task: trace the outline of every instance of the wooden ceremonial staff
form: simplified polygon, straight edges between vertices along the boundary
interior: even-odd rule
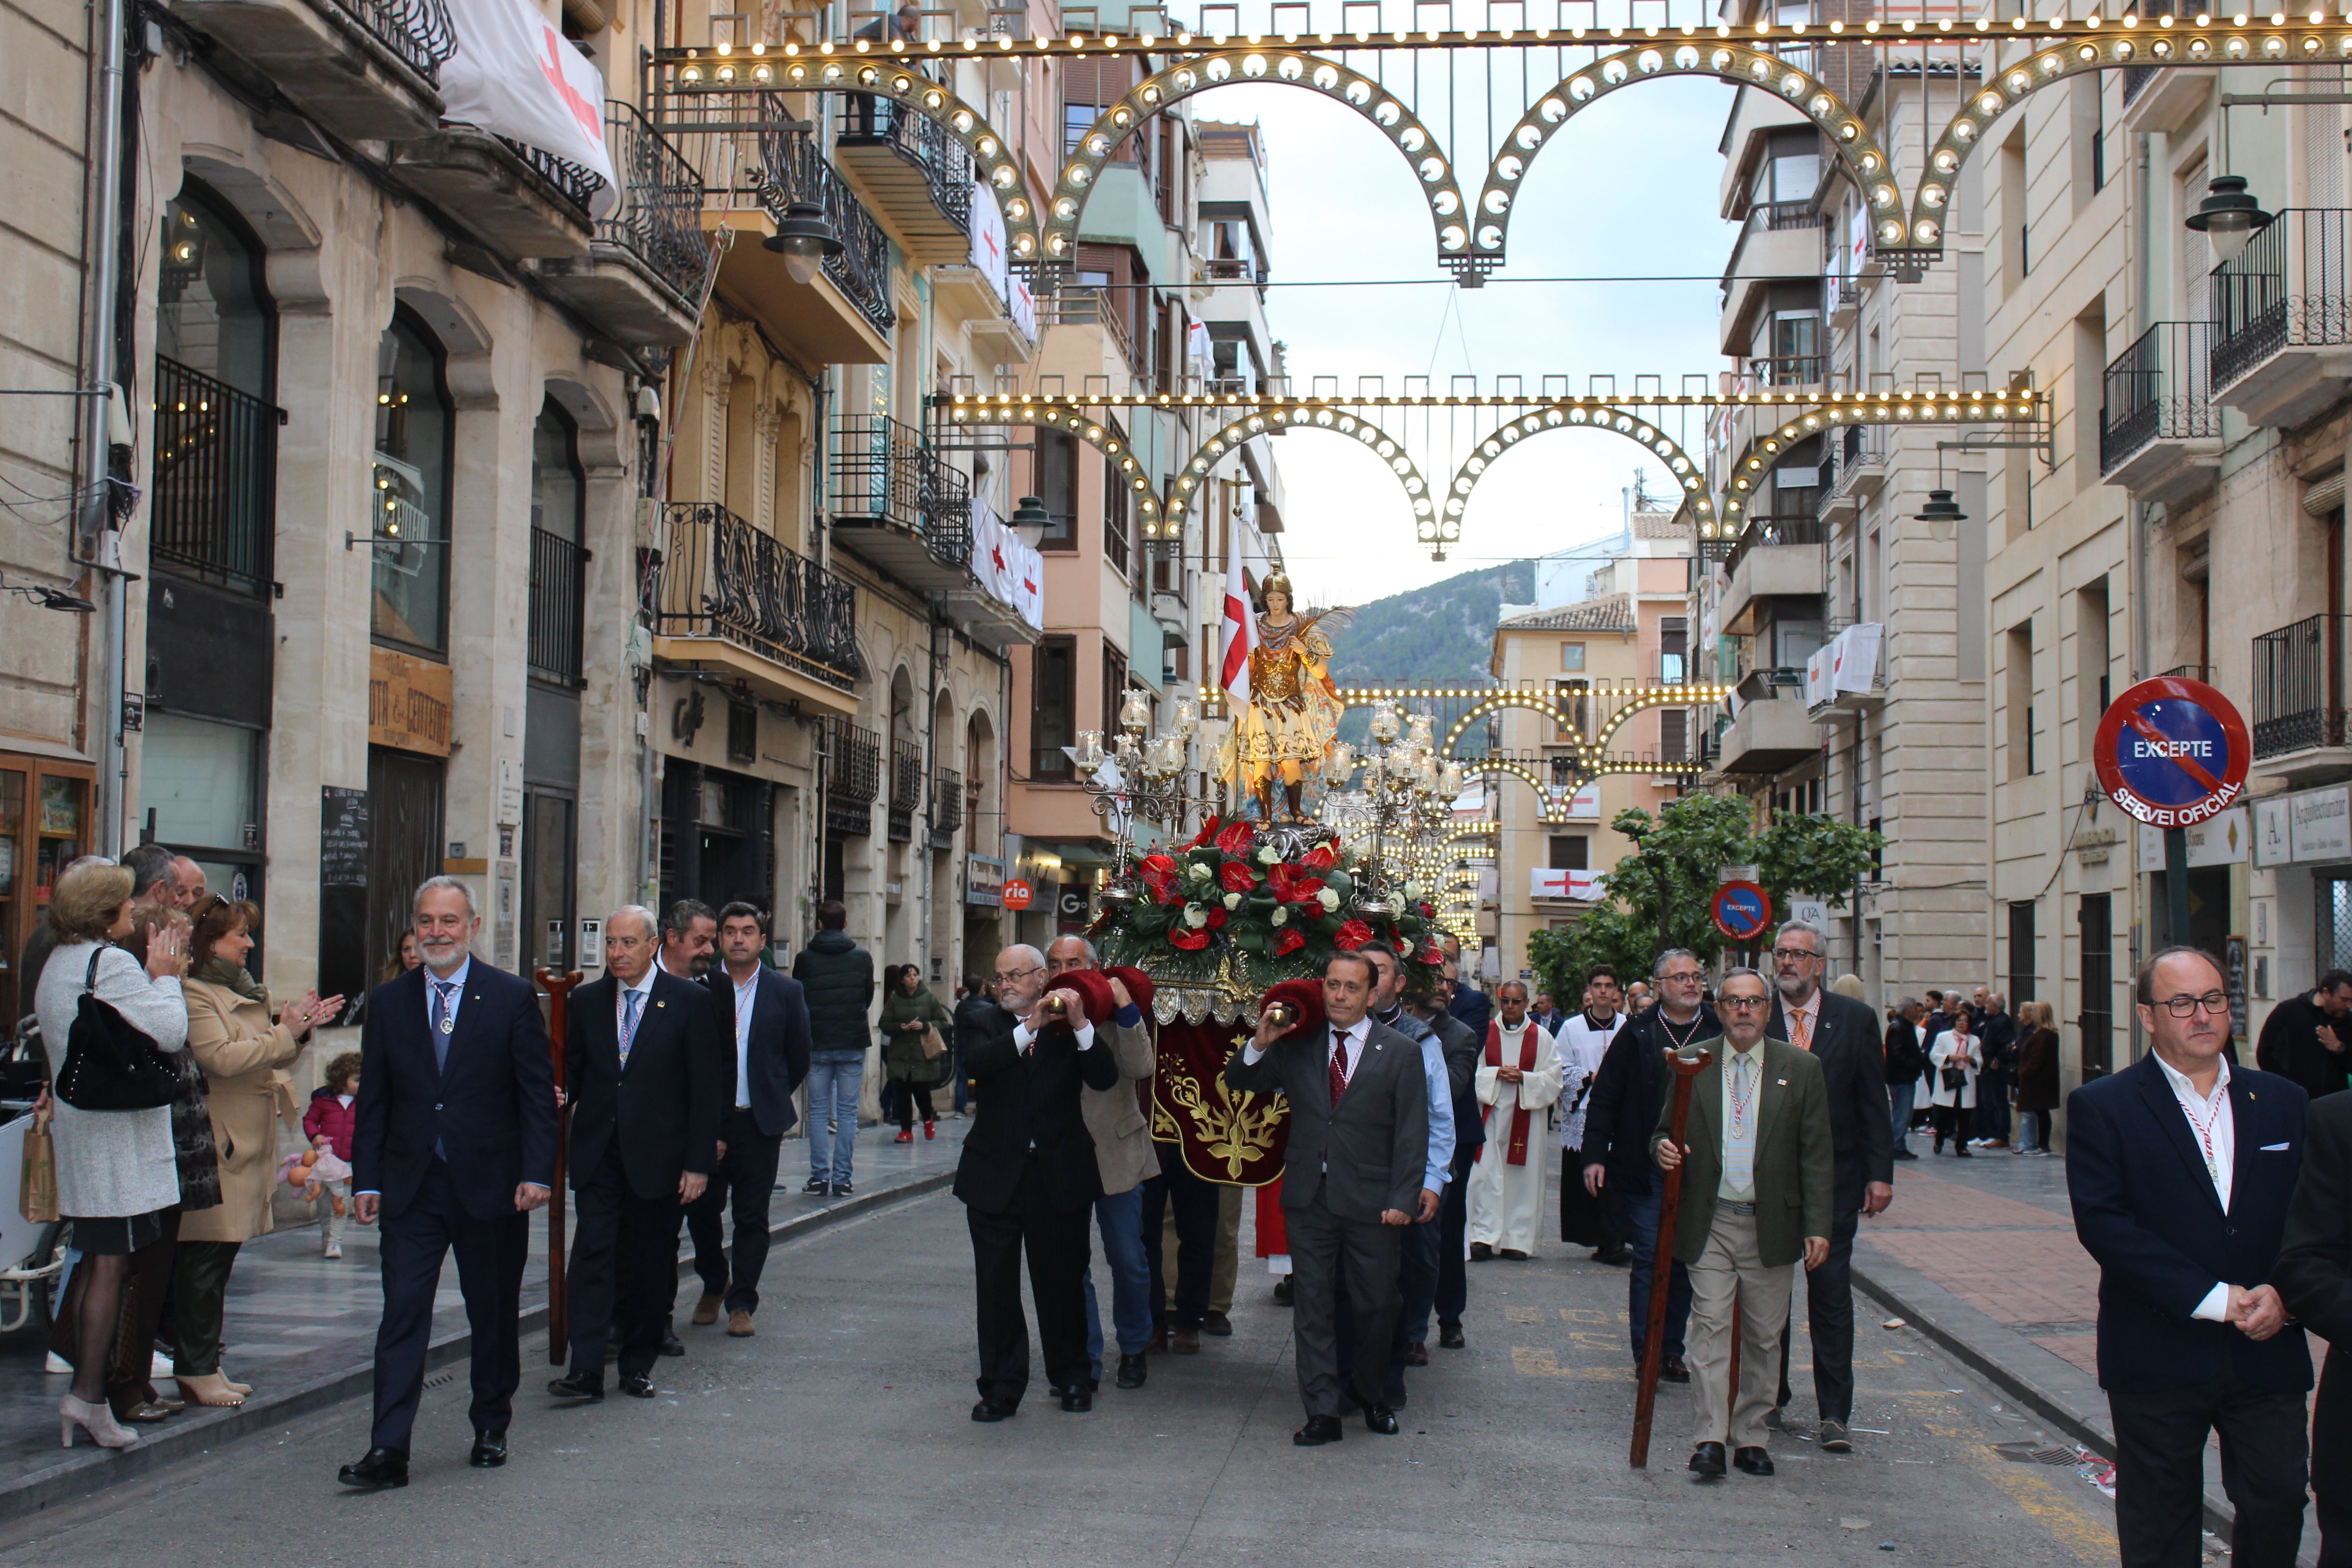
[[[568,1354],[568,1308],[565,1274],[565,1222],[566,1140],[563,1130],[569,1109],[559,1109],[559,1128],[552,1185],[549,1201],[549,1348],[551,1364],[562,1365]],[[534,971],[534,980],[549,995],[551,1051],[553,1085],[560,1094],[565,1088],[565,1069],[568,1031],[568,993],[584,979],[580,970],[561,975],[541,967]]]
[[[1646,1468],[1666,1323],[1683,1166],[1679,1161],[1674,1169],[1663,1172],[1664,1183],[1654,1247],[1654,1263],[1643,1359],[1639,1370],[1635,1419],[1630,1458],[1633,1468]],[[1700,1051],[1691,1057],[1669,1049],[1661,1053],[1675,1076],[1670,1127],[1672,1140],[1679,1149],[1685,1143],[1694,1079],[1711,1061],[1711,1052]]]

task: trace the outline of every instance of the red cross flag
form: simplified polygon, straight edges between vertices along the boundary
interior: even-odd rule
[[[1238,704],[1247,705],[1251,692],[1249,656],[1257,645],[1256,624],[1243,564],[1241,527],[1238,518],[1229,521],[1228,563],[1220,644],[1221,654],[1220,683]]]

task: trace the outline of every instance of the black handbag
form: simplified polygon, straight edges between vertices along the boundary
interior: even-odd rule
[[[128,1111],[155,1109],[169,1105],[180,1091],[181,1078],[177,1064],[152,1040],[124,1019],[117,1009],[94,995],[95,969],[107,948],[100,946],[92,956],[75,1019],[68,1031],[67,1052],[53,1086],[58,1100],[82,1111]]]
[[[1966,1070],[1956,1066],[1946,1066],[1940,1070],[1941,1083],[1943,1088],[1956,1092],[1964,1088],[1968,1081]]]

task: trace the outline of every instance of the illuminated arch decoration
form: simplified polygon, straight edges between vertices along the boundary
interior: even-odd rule
[[[1567,802],[1574,792],[1574,786],[1559,786],[1546,780],[1533,768],[1516,759],[1482,758],[1458,759],[1465,774],[1506,773],[1523,779],[1535,791],[1540,805],[1538,821],[1546,825],[1565,821]]]
[[[1736,539],[1745,527],[1748,504],[1777,462],[1792,446],[1825,431],[1858,424],[1902,425],[2032,424],[2047,417],[2045,400],[2022,385],[2000,392],[1861,394],[1812,405],[1780,425],[1751,437],[1728,468],[1729,479],[1717,508],[1718,537]]]
[[[1427,126],[1396,96],[1375,80],[1335,61],[1295,47],[1236,46],[1189,56],[1147,78],[1101,114],[1066,159],[1049,203],[1041,259],[1048,264],[1066,264],[1075,256],[1081,215],[1104,166],[1118,145],[1150,118],[1199,92],[1229,84],[1261,83],[1295,86],[1349,107],[1373,124],[1411,165],[1429,207],[1441,260],[1456,267],[1469,256],[1468,218],[1451,162]]]
[[[1578,772],[1587,779],[1609,775],[1638,774],[1657,775],[1699,771],[1697,765],[1608,758],[1604,751],[1610,740],[1626,722],[1642,713],[1665,707],[1709,707],[1720,704],[1731,694],[1731,686],[1706,683],[1695,683],[1684,685],[1637,688],[1624,694],[1624,699],[1580,752]]]
[[[1397,478],[1413,512],[1419,542],[1441,546],[1459,536],[1443,531],[1429,483],[1398,440],[1372,423],[1343,408],[1302,402],[1276,405],[1237,418],[1204,442],[1177,473],[1160,531],[1146,523],[1145,537],[1178,536],[1185,514],[1213,472],[1251,438],[1280,429],[1325,431],[1352,438],[1384,462]]]
[[[942,125],[972,156],[977,178],[992,193],[1003,217],[1013,262],[1034,264],[1040,254],[1035,205],[1018,162],[983,111],[923,74],[916,57],[869,54],[869,43],[858,40],[853,49],[839,53],[830,42],[808,50],[790,43],[775,52],[760,44],[740,52],[729,45],[717,46],[707,57],[697,53],[678,65],[676,75],[680,86],[688,90],[856,91],[885,98]]]
[[[1960,168],[2000,115],[2037,89],[2086,72],[2131,67],[2254,65],[2273,67],[2352,64],[2352,30],[2337,26],[2286,28],[2274,26],[2248,28],[2246,16],[2171,37],[2174,16],[2149,17],[2145,26],[2135,14],[2101,28],[2096,18],[2073,24],[2080,31],[2063,37],[2064,19],[2052,19],[2049,46],[1982,81],[1932,149],[1910,213],[1907,236],[1895,227],[1898,218],[1873,210],[1874,243],[1893,247],[1906,241],[1917,249],[1940,248],[1947,208]]]
[[[1503,258],[1510,209],[1532,159],[1579,110],[1624,87],[1652,79],[1708,76],[1780,97],[1808,116],[1849,171],[1871,208],[1874,235],[1885,229],[1882,217],[1896,225],[1889,248],[1901,247],[1903,205],[1888,160],[1861,117],[1812,74],[1764,51],[1725,41],[1691,39],[1678,43],[1664,39],[1612,52],[1568,76],[1534,103],[1499,145],[1474,213],[1473,262],[1489,269]]]
[[[1682,512],[1691,516],[1699,538],[1714,538],[1717,532],[1713,501],[1706,495],[1703,466],[1659,427],[1622,406],[1591,405],[1570,400],[1528,413],[1502,425],[1478,444],[1456,473],[1443,507],[1449,539],[1457,538],[1469,497],[1490,466],[1522,440],[1553,429],[1589,429],[1622,434],[1663,458],[1685,492]]]
[[[1447,730],[1438,749],[1443,757],[1464,764],[1465,770],[1481,759],[1457,756],[1456,747],[1474,723],[1502,710],[1515,708],[1529,710],[1551,717],[1559,727],[1581,736],[1570,713],[1540,692],[1529,690],[1504,690],[1478,701],[1459,716]]]
[[[1147,537],[1159,536],[1165,506],[1121,431],[1100,420],[1089,417],[1080,406],[1067,402],[1048,402],[998,404],[993,410],[978,404],[951,406],[949,416],[951,423],[967,426],[988,424],[1026,423],[1065,430],[1097,449],[1115,464],[1130,486]]]

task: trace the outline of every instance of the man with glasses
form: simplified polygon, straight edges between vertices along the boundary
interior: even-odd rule
[[[1696,1427],[1689,1470],[1706,1479],[1724,1476],[1727,1445],[1733,1467],[1759,1478],[1775,1473],[1765,1438],[1780,1340],[1784,1337],[1797,1260],[1819,1270],[1830,1253],[1832,1174],[1832,1133],[1824,1073],[1818,1058],[1766,1035],[1771,996],[1757,971],[1737,967],[1726,975],[1717,998],[1725,1023],[1721,1038],[1699,1042],[1712,1057],[1693,1081],[1684,1144],[1673,1140],[1671,1103],[1662,1108],[1653,1133],[1652,1157],[1662,1171],[1685,1168],[1673,1250],[1693,1277],[1690,1363]],[[1735,1406],[1728,1364],[1735,1316],[1740,1335],[1740,1369]]]
[[[1633,1239],[1628,1310],[1633,1361],[1638,1367],[1644,1351],[1663,1189],[1648,1155],[1649,1140],[1671,1086],[1660,1055],[1721,1034],[1723,1024],[1703,999],[1705,968],[1690,949],[1670,948],[1659,956],[1653,969],[1658,1002],[1619,1030],[1609,1043],[1589,1099],[1580,1156],[1586,1191],[1596,1197],[1613,1185],[1622,1200]],[[1685,1331],[1691,1302],[1689,1276],[1684,1264],[1676,1260],[1671,1267],[1660,1375],[1668,1382],[1686,1383]]]
[[[2210,1433],[2219,1433],[2223,1486],[2236,1511],[2231,1560],[2242,1568],[2291,1568],[2300,1547],[2306,1474],[2305,1396],[2314,1380],[2302,1327],[2292,1323],[2272,1279],[2302,1164],[2307,1096],[2289,1078],[2229,1066],[2230,1003],[2221,963],[2200,950],[2178,946],[2158,951],[2136,977],[2137,1015],[2152,1050],[2135,1065],[2079,1087],[2067,1100],[2067,1179],[2080,1241],[2101,1267],[2096,1362],[2116,1438],[2116,1527],[2124,1568],[2183,1568],[2200,1562],[2205,1452]]]
[[[1876,1017],[1865,1003],[1822,988],[1826,956],[1822,933],[1811,925],[1791,921],[1780,927],[1772,952],[1776,985],[1768,1035],[1813,1054],[1823,1070],[1834,1147],[1834,1219],[1828,1259],[1805,1275],[1821,1449],[1834,1453],[1850,1452],[1853,1337],[1852,1250],[1860,1215],[1879,1215],[1892,1200],[1893,1137],[1885,1094],[1884,1058]],[[1778,1398],[1769,1424],[1777,1427],[1792,1396],[1788,1378],[1788,1337],[1783,1335]]]
[[[2299,1083],[2313,1099],[2345,1090],[2352,1066],[2352,1030],[2345,1027],[2346,1015],[2352,1012],[2352,973],[2333,968],[2321,976],[2312,992],[2281,1001],[2272,1009],[2261,1030],[2254,1060],[2263,1071],[2282,1074]]]

